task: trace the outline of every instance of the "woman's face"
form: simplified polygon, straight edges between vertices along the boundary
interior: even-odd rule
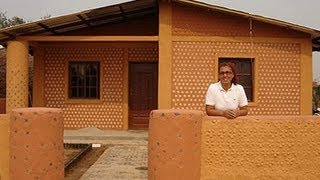
[[[231,68],[228,66],[222,66],[221,68],[220,66],[219,75],[219,79],[222,84],[231,84],[232,78],[233,80],[234,75]]]

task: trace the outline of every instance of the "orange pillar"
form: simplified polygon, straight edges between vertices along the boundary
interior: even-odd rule
[[[22,180],[45,179],[60,180],[64,179],[64,158],[63,135],[63,119],[62,110],[54,108],[19,108],[12,110],[10,120],[10,152],[9,169],[10,179],[15,180]]]
[[[172,10],[171,3],[159,1],[159,43],[158,41],[159,46],[159,65],[158,88],[159,90],[158,95],[158,109],[167,109],[172,108],[172,97],[171,99],[172,93],[172,38]]]
[[[6,75],[6,112],[9,113],[13,108],[24,107],[28,107],[28,56],[28,41],[8,41],[7,52]]]
[[[148,179],[167,180],[176,180],[180,179],[187,180],[195,180],[200,179],[200,153],[201,121],[205,114],[201,111],[189,110],[155,110],[151,112],[149,126],[148,149]]]

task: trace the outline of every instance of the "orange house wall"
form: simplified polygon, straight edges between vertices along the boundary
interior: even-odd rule
[[[123,47],[114,47],[106,45],[102,47],[93,47],[88,45],[87,47],[73,47],[61,45],[61,47],[46,47],[44,56],[45,68],[45,103],[46,107],[62,108],[64,115],[64,127],[68,129],[91,127],[95,127],[103,129],[123,129],[127,127],[124,123],[128,121],[124,119],[127,110],[124,108],[124,104],[129,101],[125,97],[125,92],[124,88],[125,84],[126,74],[124,66],[129,62],[139,62],[158,61],[158,51],[156,46],[138,47],[127,46],[123,45]],[[85,101],[74,102],[67,99],[67,61],[83,61],[85,60],[100,61],[101,76],[101,98],[99,102],[92,103]]]
[[[301,79],[300,75],[301,67],[301,39],[308,38],[306,34],[288,30],[263,23],[259,23],[253,22],[253,37],[249,38],[249,20],[244,18],[236,17],[220,13],[215,13],[181,5],[175,4],[173,6],[172,26],[173,40],[172,63],[172,108],[204,110],[204,97],[209,84],[218,79],[216,76],[216,59],[221,56],[234,57],[248,57],[252,56],[258,61],[257,78],[258,84],[256,105],[250,107],[249,115],[300,115],[300,93]],[[259,38],[259,42],[253,40],[254,37]],[[209,37],[208,40],[200,36]],[[271,37],[275,40],[267,39]],[[296,42],[294,38],[299,38]]]
[[[250,34],[250,23],[248,18],[245,18],[215,11],[209,11],[206,9],[190,6],[173,3],[172,8],[173,8],[172,13],[172,22],[173,26],[172,33],[175,36],[214,36],[237,37],[248,37]],[[253,37],[270,37],[293,38],[309,38],[308,34],[303,33],[276,26],[261,22],[253,21],[252,25],[253,29]]]

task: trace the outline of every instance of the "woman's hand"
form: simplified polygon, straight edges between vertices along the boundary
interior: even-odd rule
[[[239,116],[239,114],[238,110],[227,110],[223,111],[223,116],[229,119],[233,119]]]
[[[214,106],[208,105],[206,105],[206,111],[207,115],[212,116],[221,116],[225,117],[229,119],[233,119],[238,117],[240,116],[244,116],[248,114],[247,106],[241,107],[239,108],[241,109],[225,110],[226,111],[220,110],[216,110]]]

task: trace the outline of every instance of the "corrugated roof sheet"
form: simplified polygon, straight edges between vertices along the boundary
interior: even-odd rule
[[[116,22],[128,18],[134,18],[143,16],[147,14],[157,13],[158,9],[158,4],[157,0],[138,0],[89,10],[71,14],[37,21],[6,28],[0,30],[0,44],[4,44],[9,40],[13,39],[18,36],[43,35],[58,35],[62,33],[87,27]],[[313,44],[313,51],[320,51],[320,31],[310,28],[286,22],[274,19],[226,8],[195,1],[191,0],[171,0],[175,2],[183,3],[222,12],[240,16],[247,18],[280,26],[310,34]]]
[[[155,13],[158,11],[157,2],[156,0],[137,0],[139,1],[134,1],[93,9],[67,15],[40,20],[19,25],[2,29],[0,29],[0,44],[5,44],[9,40],[13,39],[18,36],[43,35],[58,35],[68,31],[80,29],[86,27],[95,26],[110,23],[121,20],[126,19],[140,17],[149,14]]]

